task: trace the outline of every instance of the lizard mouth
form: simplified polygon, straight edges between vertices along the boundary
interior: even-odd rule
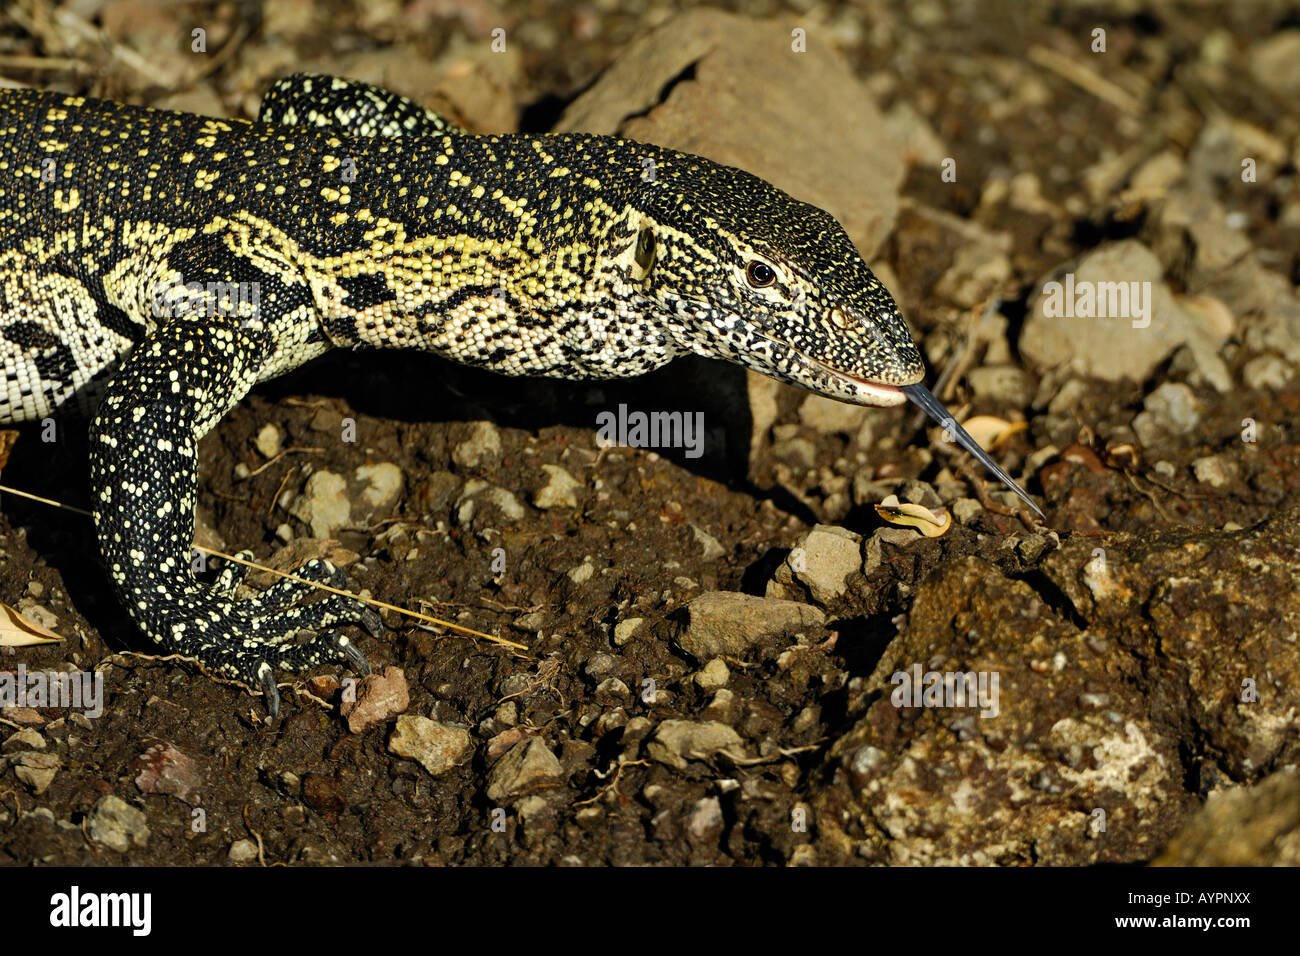
[[[904,404],[908,397],[903,388],[885,383],[867,380],[835,369],[819,361],[809,358],[809,362],[817,369],[831,376],[852,395],[851,400],[858,404],[887,407]]]

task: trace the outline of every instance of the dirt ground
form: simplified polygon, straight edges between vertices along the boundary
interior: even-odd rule
[[[503,378],[416,353],[338,352],[258,389],[202,441],[200,508],[208,539],[267,561],[284,546],[337,559],[361,593],[517,642],[513,649],[384,612],[384,636],[353,635],[377,671],[405,686],[406,704],[354,730],[340,712],[346,671],[282,678],[282,716],[268,723],[260,697],[153,654],[110,594],[88,518],[4,494],[0,516],[0,599],[64,635],[62,645],[0,650],[0,668],[102,670],[106,705],[97,719],[49,708],[0,713],[0,862],[8,864],[620,864],[1296,862],[1298,822],[1219,857],[1194,837],[1208,801],[1251,790],[1294,766],[1297,752],[1296,550],[1286,537],[1300,500],[1299,379],[1289,311],[1300,274],[1300,118],[1285,69],[1255,70],[1300,11],[1283,5],[934,3],[738,4],[746,16],[801,16],[826,33],[887,116],[926,131],[963,170],[956,184],[942,180],[926,140],[912,139],[897,217],[872,261],[912,323],[952,411],[1025,423],[994,454],[1044,504],[1045,526],[906,409],[836,412],[785,386],[766,390],[732,367],[689,358],[638,379],[594,384]],[[377,77],[478,129],[546,130],[640,34],[673,18],[676,4],[379,2],[192,3],[185,10],[126,0],[68,3],[93,40],[46,0],[19,0],[0,16],[0,76],[13,82],[226,115],[251,116],[267,80],[302,67]],[[1222,334],[1169,347],[1138,377],[1108,374],[1122,347],[1085,365],[1056,362],[1038,297],[1051,270],[1124,242],[1152,250],[1172,302]],[[893,671],[942,664],[1003,674],[1004,717],[972,730],[948,713],[889,705]],[[84,424],[69,422],[54,445],[24,425],[0,481],[86,508]],[[711,432],[706,455],[597,445],[596,414],[618,408],[704,410]],[[711,591],[799,602],[809,614],[723,650],[689,651]],[[791,559],[816,526],[843,528],[860,556],[829,590]],[[873,505],[889,493],[951,510],[953,528],[933,539],[884,523]],[[1224,210],[1245,247],[1222,256],[1197,229]],[[1226,130],[1231,167],[1204,176],[1213,124]],[[323,472],[344,477],[345,520],[328,522]],[[1175,181],[1212,212],[1180,218],[1163,197]],[[1106,27],[1111,59],[1080,74],[1095,27]],[[513,44],[504,66],[477,57],[499,24]],[[188,50],[193,18],[214,53],[197,69]],[[1237,139],[1258,162],[1257,182],[1239,177]],[[1260,689],[1262,712],[1242,703],[1242,680]],[[1111,568],[1098,584],[1096,551]]]

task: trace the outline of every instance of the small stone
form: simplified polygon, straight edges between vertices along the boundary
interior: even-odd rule
[[[1022,559],[1027,563],[1034,564],[1052,545],[1052,540],[1045,534],[1031,534],[1018,544],[1017,551]]]
[[[986,365],[971,370],[967,375],[967,380],[974,395],[1003,407],[1018,408],[1026,404],[1030,398],[1029,378],[1019,367],[1012,365]]]
[[[814,601],[822,606],[832,603],[846,592],[846,579],[858,570],[862,562],[860,536],[838,526],[817,525],[800,539],[787,557],[784,567],[777,572],[776,579],[783,584],[788,584],[794,579],[805,585]]]
[[[701,546],[703,551],[702,560],[707,561],[712,561],[726,554],[726,549],[712,536],[693,523],[691,526],[695,539]]]
[[[204,783],[202,771],[198,763],[190,756],[168,742],[160,741],[150,745],[132,762],[131,769],[138,771],[134,782],[141,793],[171,795],[193,806],[198,806]]]
[[[540,738],[532,737],[515,745],[493,766],[488,776],[487,796],[491,800],[500,802],[535,790],[553,786],[563,778],[563,770],[557,758]]]
[[[594,576],[595,569],[589,557],[583,563],[571,569],[567,574],[570,579],[576,584],[584,584]]]
[[[1205,315],[1177,301],[1163,277],[1163,267],[1151,249],[1136,240],[1128,239],[1104,245],[1085,254],[1080,260],[1043,277],[1022,328],[1019,343],[1022,355],[1035,367],[1046,370],[1062,365],[1080,374],[1114,382],[1126,379],[1142,383],[1180,346],[1188,343],[1211,377],[1218,379],[1211,357],[1232,331],[1219,328]]]
[[[789,861],[789,867],[810,867],[819,865],[815,847],[811,844],[798,844],[792,849]]]
[[[452,452],[452,460],[461,470],[489,468],[499,464],[503,456],[503,451],[499,431],[493,423],[488,421],[480,421],[472,423],[470,437],[456,445]]]
[[[377,512],[388,513],[397,503],[401,496],[404,486],[404,475],[400,467],[390,462],[380,462],[358,466],[354,472],[355,480],[362,486],[360,490],[360,499],[369,508],[371,516]]]
[[[236,863],[245,863],[255,861],[258,857],[258,846],[252,839],[242,839],[232,843],[228,852],[228,861]]]
[[[254,440],[254,446],[265,459],[272,459],[281,452],[283,440],[283,434],[278,426],[272,423],[267,423],[259,431]]]
[[[908,546],[921,539],[920,533],[913,528],[889,526],[877,529],[873,534],[873,538],[885,544],[902,547]]]
[[[803,424],[822,434],[842,434],[851,435],[857,432],[867,414],[866,407],[849,404],[821,396],[809,394],[801,402],[798,412],[800,420]]]
[[[6,738],[0,748],[3,752],[8,753],[21,750],[44,750],[48,744],[45,738],[38,732],[30,728],[23,728]]]
[[[1012,263],[1000,243],[990,240],[962,243],[958,248],[951,266],[936,282],[934,292],[940,297],[964,308],[974,308],[985,302],[1004,286],[1012,274]]]
[[[1187,385],[1176,382],[1168,382],[1159,386],[1146,397],[1143,411],[1134,418],[1132,426],[1139,440],[1145,445],[1154,445],[1162,434],[1175,435],[1185,435],[1191,432],[1199,422],[1201,417],[1200,406],[1193,391]]]
[[[982,505],[978,500],[970,498],[960,498],[953,502],[950,511],[957,522],[964,525],[968,524],[984,510]],[[877,556],[876,563],[879,564],[879,549],[880,541],[878,537],[873,536],[868,545],[868,551],[873,543],[876,547]]]
[[[651,759],[679,770],[686,770],[689,760],[703,760],[720,751],[726,750],[739,756],[742,752],[743,742],[734,729],[724,723],[713,721],[666,720],[661,722],[646,745],[646,753]]]
[[[355,701],[344,701],[340,708],[342,716],[346,717],[350,733],[356,734],[378,724],[383,723],[404,712],[409,705],[409,692],[406,679],[401,668],[389,666],[380,674],[372,674],[365,677],[358,683]]]
[[[631,692],[626,683],[617,677],[609,677],[599,683],[596,688],[594,696],[597,702],[605,706],[620,702],[628,702],[631,698]]]
[[[694,681],[703,691],[711,691],[725,686],[730,678],[730,672],[724,660],[718,656],[708,662],[703,668],[694,675]]]
[[[1294,377],[1295,369],[1290,364],[1275,356],[1263,355],[1253,358],[1244,364],[1241,377],[1248,388],[1260,390],[1280,390]]]
[[[1048,410],[1052,415],[1064,416],[1076,410],[1083,400],[1092,390],[1088,383],[1084,380],[1076,378],[1070,378],[1061,385],[1056,394],[1052,396],[1048,405]]]
[[[695,802],[688,816],[686,827],[689,837],[696,842],[707,842],[715,840],[721,833],[724,825],[724,819],[721,804],[717,797],[706,797]]]
[[[553,816],[550,803],[542,796],[529,796],[521,799],[515,807],[515,811],[521,823],[525,825],[549,818]]]
[[[1300,95],[1300,30],[1291,29],[1278,32],[1255,43],[1249,52],[1249,68],[1256,81],[1279,97],[1290,100]]]
[[[62,764],[57,754],[33,752],[29,751],[17,755],[14,771],[19,780],[37,795],[41,794],[50,786]]]
[[[351,520],[351,506],[347,494],[347,482],[343,476],[326,470],[314,472],[307,481],[302,494],[295,499],[289,510],[291,514],[309,526],[314,537],[321,538],[331,538],[342,528],[348,526]]]
[[[635,617],[622,620],[615,625],[614,632],[614,645],[623,647],[638,634],[643,627],[645,619],[640,617]]]
[[[1194,474],[1197,480],[1214,488],[1224,488],[1229,486],[1237,479],[1238,471],[1236,464],[1232,459],[1224,455],[1215,455],[1196,459],[1192,464]]]
[[[719,656],[741,657],[754,645],[767,639],[783,636],[800,630],[822,627],[826,616],[816,607],[791,601],[755,597],[735,592],[712,591],[703,593],[692,600],[686,608],[686,624],[679,628],[674,641],[683,651],[702,661]]]
[[[421,764],[427,772],[434,776],[447,772],[464,761],[470,753],[471,742],[468,730],[460,725],[437,722],[421,716],[404,714],[398,717],[396,727],[389,740],[388,749],[397,756],[415,760]]]
[[[1180,831],[1171,839],[1163,852],[1153,863],[1157,866],[1214,866],[1219,867],[1300,866],[1300,775],[1288,768],[1271,774],[1255,786],[1230,786],[1210,794],[1202,808],[1186,818]]]
[[[550,509],[559,508],[576,509],[578,504],[575,492],[583,486],[563,468],[555,465],[541,465],[542,470],[548,475],[548,483],[534,495],[533,504],[540,509]]]
[[[87,827],[90,838],[95,842],[119,853],[124,853],[133,847],[145,847],[150,837],[146,814],[112,794],[108,794],[98,800],[88,818]]]

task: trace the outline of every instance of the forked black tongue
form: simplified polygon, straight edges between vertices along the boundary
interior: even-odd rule
[[[907,398],[927,413],[934,421],[954,435],[958,444],[973,455],[990,471],[1025,502],[1045,521],[1046,517],[1030,496],[1021,488],[1016,483],[964,429],[925,386],[918,384],[900,387]]]

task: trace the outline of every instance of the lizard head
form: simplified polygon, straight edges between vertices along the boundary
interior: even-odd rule
[[[623,236],[619,262],[625,298],[643,312],[651,312],[685,350],[737,363],[824,396],[855,404],[888,406],[913,401],[1038,513],[1038,507],[921,383],[925,371],[921,355],[893,298],[867,266],[840,224],[825,211],[797,200],[756,176],[696,157],[664,151],[664,168],[643,180],[614,230]]]
[[[764,181],[742,171],[687,156],[685,165],[673,164],[637,191],[618,227],[624,237],[624,275],[634,286],[638,307],[656,314],[683,349],[737,363],[828,397],[862,405],[895,405],[906,401],[901,387],[918,383],[925,374],[921,356],[892,297],[866,265],[841,226],[827,212],[793,198]]]

